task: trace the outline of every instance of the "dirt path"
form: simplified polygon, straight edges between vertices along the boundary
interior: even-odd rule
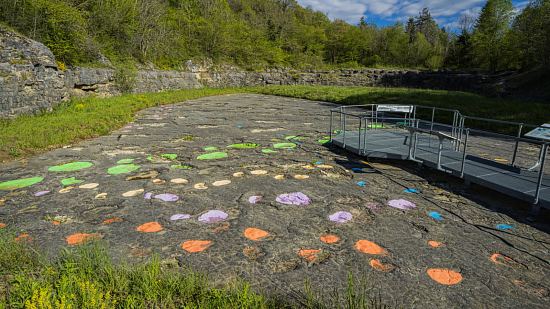
[[[154,254],[209,273],[215,282],[226,282],[242,276],[260,290],[290,296],[302,291],[307,278],[314,290],[327,292],[345,287],[349,273],[366,280],[371,295],[386,304],[401,307],[437,308],[446,307],[543,308],[549,305],[550,239],[547,225],[532,226],[523,224],[496,210],[519,202],[466,190],[460,182],[426,170],[413,174],[410,165],[363,164],[359,160],[321,145],[326,134],[329,104],[295,99],[250,94],[212,97],[142,111],[135,122],[110,135],[47,153],[24,162],[13,162],[0,167],[0,188],[14,189],[25,185],[17,182],[1,185],[3,181],[37,177],[28,181],[36,184],[11,191],[0,191],[0,222],[48,252],[57,252],[59,248],[97,237],[107,242],[114,255],[135,260],[149,257]],[[137,175],[144,179],[126,180]]]

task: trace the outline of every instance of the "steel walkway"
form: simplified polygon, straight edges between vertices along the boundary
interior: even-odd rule
[[[385,105],[342,106],[331,110],[330,131],[331,143],[359,155],[371,158],[410,160],[464,179],[467,183],[474,183],[533,204],[532,212],[537,213],[540,207],[550,208],[550,176],[546,170],[548,142],[524,137],[524,133],[538,126],[465,116],[456,110],[421,106]],[[488,124],[501,125],[505,131],[513,130],[518,134],[513,136],[497,132],[475,129],[475,124]],[[467,128],[466,123],[471,123],[473,127]]]

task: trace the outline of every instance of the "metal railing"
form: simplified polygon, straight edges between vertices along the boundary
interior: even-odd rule
[[[348,119],[354,119],[359,122],[357,138],[358,152],[362,155],[367,152],[367,132],[372,130],[389,129],[405,129],[409,131],[409,159],[415,160],[416,148],[418,134],[426,134],[437,137],[439,141],[437,167],[441,170],[441,156],[444,141],[450,142],[454,151],[461,152],[462,160],[461,164],[460,177],[463,178],[467,157],[476,155],[468,153],[468,143],[472,141],[472,137],[511,141],[514,145],[510,156],[509,164],[499,163],[522,169],[516,165],[521,142],[540,147],[536,164],[525,170],[532,171],[538,170],[537,181],[533,199],[534,204],[538,203],[543,183],[545,163],[547,157],[548,143],[544,141],[522,137],[527,128],[534,129],[536,125],[462,115],[459,110],[417,105],[412,105],[412,109],[407,113],[391,112],[378,112],[378,105],[391,106],[403,106],[403,104],[368,104],[364,105],[341,106],[330,110],[330,140],[333,141],[333,134],[342,133],[342,145],[345,149],[349,138],[345,136],[349,130]],[[494,132],[467,127],[468,124],[476,121],[491,124],[505,125],[514,129],[517,133],[513,136],[498,132]],[[334,118],[335,113],[339,115],[339,130],[335,130]],[[450,119],[449,123],[437,122],[438,117]],[[420,114],[429,116],[424,117]]]

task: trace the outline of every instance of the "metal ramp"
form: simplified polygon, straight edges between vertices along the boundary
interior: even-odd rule
[[[377,105],[342,106],[331,110],[330,125],[330,139],[332,144],[359,155],[371,158],[406,160],[414,161],[461,178],[470,183],[474,183],[533,204],[532,211],[536,213],[541,207],[550,208],[550,174],[546,163],[548,143],[544,141],[525,137],[524,133],[538,126],[466,116],[455,110],[413,105],[409,106],[384,104]],[[497,128],[497,130],[482,129],[478,127]]]

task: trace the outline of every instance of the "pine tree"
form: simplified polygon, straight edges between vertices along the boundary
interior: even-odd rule
[[[550,69],[550,0],[534,0],[516,17],[511,30],[510,41],[510,47],[512,54],[511,59],[517,59],[518,64],[521,68],[528,69],[539,66],[543,66]]]
[[[503,57],[504,49],[506,44],[505,39],[506,35],[509,30],[513,15],[513,5],[511,0],[488,0],[481,12],[477,20],[472,38],[473,56],[475,64],[480,68],[492,71],[506,68]]]
[[[413,43],[414,40],[416,36],[416,25],[415,21],[413,17],[410,17],[408,20],[406,27],[406,31],[409,37],[409,43]]]
[[[439,29],[428,8],[423,8],[416,20],[415,25],[417,31],[423,34],[430,44],[434,45],[438,39],[438,35]]]
[[[368,24],[366,20],[365,16],[362,16],[360,19],[359,25],[358,25],[360,29],[364,29],[368,27]]]

